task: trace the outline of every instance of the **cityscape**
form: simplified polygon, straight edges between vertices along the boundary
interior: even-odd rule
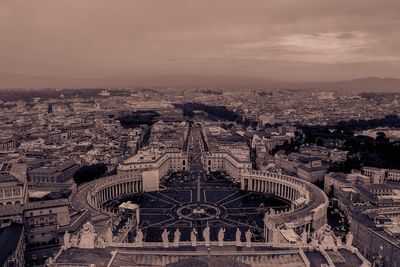
[[[0,267],[37,266],[66,267],[162,266],[313,267],[400,267],[400,99],[399,52],[388,48],[384,55],[376,51],[385,43],[377,37],[375,42],[364,41],[375,35],[392,41],[391,48],[399,44],[389,26],[386,32],[375,29],[391,23],[389,19],[373,26],[362,18],[367,13],[373,21],[386,17],[394,18],[399,27],[400,18],[393,7],[400,7],[394,0],[379,6],[375,14],[376,2],[353,0],[348,3],[314,3],[316,7],[285,0],[278,4],[256,2],[252,7],[244,7],[240,1],[192,2],[194,8],[180,1],[173,1],[169,4],[122,1],[118,3],[85,1],[74,5],[67,1],[40,1],[34,5],[22,2],[0,4],[5,9],[2,21],[12,23],[15,14],[27,15],[3,36],[10,36],[5,44],[0,44],[0,54],[5,60],[0,69]],[[312,16],[320,13],[336,19],[326,24],[326,32],[318,29],[319,18],[298,16],[301,11]],[[250,34],[258,35],[257,28],[271,31],[270,41],[251,41]],[[269,13],[269,28],[258,21],[269,8],[283,16],[278,18]],[[271,35],[290,30],[299,32],[295,40]],[[193,18],[180,33],[171,31],[186,18]],[[106,39],[114,35],[122,39],[104,40],[111,49],[106,53],[99,37]],[[235,42],[244,37],[246,42],[232,44],[218,43],[219,37]],[[74,43],[73,53],[66,39],[79,37],[83,43]],[[76,8],[76,17],[67,24],[63,18]],[[238,20],[238,28],[232,32],[221,16],[231,23]],[[27,43],[18,37],[21,31],[31,38]],[[166,46],[161,50],[152,42],[154,38]],[[95,21],[102,30],[89,27],[92,23],[82,18]],[[209,28],[206,14],[216,24]],[[127,37],[124,30],[135,36],[134,41]],[[294,52],[294,46],[303,48],[304,52]],[[265,64],[265,73],[261,72],[258,64]],[[86,38],[94,41],[85,49]],[[38,65],[31,69],[31,59]],[[124,16],[132,11],[136,16]],[[65,38],[57,40],[61,32]]]

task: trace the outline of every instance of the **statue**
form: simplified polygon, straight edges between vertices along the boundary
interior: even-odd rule
[[[181,233],[179,229],[177,228],[174,233],[174,246],[177,247],[179,246],[180,236],[181,238]]]
[[[103,248],[107,247],[105,245],[105,241],[103,237],[101,236],[100,235],[97,239],[96,247]]]
[[[90,222],[86,222],[83,226],[84,227],[80,230],[80,234],[79,245],[78,243],[79,248],[86,248],[91,249],[95,248],[95,243],[96,235],[93,227],[91,223]]]
[[[208,224],[207,225],[206,227],[203,231],[203,237],[205,241],[205,246],[210,246],[210,228]]]
[[[52,257],[50,257],[46,260],[47,266],[53,266],[54,265],[54,261]]]
[[[162,234],[162,239],[164,248],[167,248],[169,244],[168,235],[169,237],[170,232],[165,229],[164,230]]]
[[[272,218],[274,215],[275,217],[276,213],[275,209],[271,208],[269,214]]]
[[[69,249],[71,246],[70,237],[70,235],[67,230],[64,235],[64,247],[65,249]]]
[[[319,243],[321,248],[326,249],[330,249],[336,251],[337,251],[337,238],[329,225],[326,224],[324,227],[323,231],[320,234],[318,238],[318,243]]]
[[[311,240],[311,246],[314,247],[318,247],[319,244],[318,239],[317,239],[314,237],[312,237]]]
[[[342,236],[338,236],[337,239],[337,247],[340,248],[342,247]]]
[[[197,239],[197,235],[198,233],[196,229],[194,228],[193,227],[190,238],[191,240],[192,246],[195,247],[196,245]]]
[[[113,240],[113,235],[112,230],[110,226],[109,225],[106,229],[106,231],[104,237],[104,241],[107,243],[111,243]]]
[[[143,233],[141,229],[139,228],[137,231],[135,239],[135,243],[136,243],[138,247],[141,247],[143,243]]]
[[[246,240],[246,247],[251,247],[251,242],[252,234],[250,230],[251,229],[248,229],[245,234]]]
[[[305,228],[304,228],[302,233],[301,236],[301,241],[302,245],[306,245],[308,241],[308,234]]]
[[[241,232],[239,228],[237,228],[236,233],[236,246],[240,246],[242,245],[241,238]]]
[[[78,240],[79,242],[78,234],[74,235],[72,235],[71,240],[71,247],[78,247]]]
[[[220,228],[218,234],[218,246],[223,246],[224,240],[224,234],[226,230],[222,228]]]
[[[349,231],[347,235],[346,236],[346,245],[347,247],[351,247],[353,242],[353,236],[351,232]]]

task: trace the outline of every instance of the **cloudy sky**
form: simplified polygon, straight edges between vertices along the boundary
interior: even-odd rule
[[[123,77],[133,75],[173,75],[177,74],[216,75],[231,75],[249,77],[258,77],[281,81],[319,81],[348,79],[371,76],[400,78],[400,0],[350,0],[344,1],[302,0],[257,1],[179,0],[142,1],[128,0],[81,0],[77,1],[41,0],[30,1],[22,0],[0,0],[0,74],[76,78]]]

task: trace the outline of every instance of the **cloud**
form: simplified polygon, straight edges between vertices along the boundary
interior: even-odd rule
[[[274,60],[327,63],[329,64],[338,63],[347,63],[376,61],[393,60],[400,60],[398,52],[394,51],[390,54],[384,49],[385,45],[373,35],[367,32],[353,31],[351,32],[321,32],[302,34],[298,33],[275,37],[265,41],[247,42],[231,45],[229,47],[229,52],[225,55],[229,57],[265,60]]]
[[[326,1],[314,0],[285,0],[275,1],[255,0],[250,2],[241,0],[182,0],[160,1],[118,0],[113,1],[97,0],[42,0],[30,1],[20,0],[6,1],[0,0],[0,73],[73,77],[97,77],[129,75],[194,74],[254,75],[265,76],[263,69],[268,69],[268,75],[273,75],[273,79],[291,79],[295,77],[293,70],[298,70],[296,74],[312,78],[313,71],[323,78],[321,63],[330,65],[325,77],[329,77],[335,71],[336,77],[360,74],[358,69],[344,68],[342,64],[369,63],[357,65],[368,75],[388,77],[392,68],[400,69],[400,64],[392,62],[399,60],[400,54],[400,0],[379,1],[375,0]],[[272,61],[275,66],[287,66],[273,71],[270,67]],[[304,65],[308,68],[297,68]]]

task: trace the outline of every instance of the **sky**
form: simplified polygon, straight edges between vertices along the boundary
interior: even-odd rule
[[[217,0],[139,0],[81,0],[77,1],[65,0],[0,0],[0,77],[37,76],[41,77],[90,78],[124,77],[139,75],[215,75],[253,77],[279,81],[327,81],[349,79],[372,76],[400,78],[400,0],[348,0],[344,1],[300,0],[259,1]]]

